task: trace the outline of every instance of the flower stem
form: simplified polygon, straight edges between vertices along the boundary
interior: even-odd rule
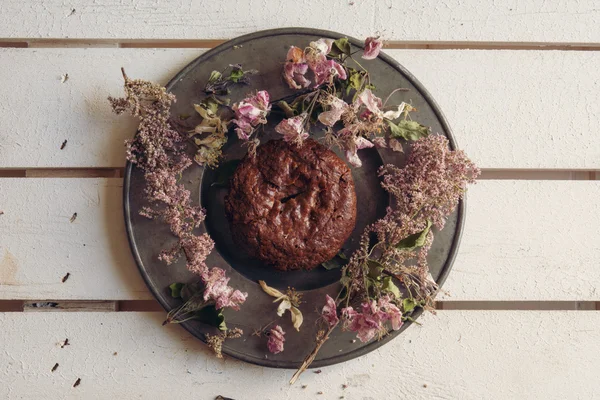
[[[289,382],[290,385],[294,384],[303,372],[307,370],[312,363],[316,357],[320,349],[324,343],[328,340],[331,333],[337,326],[339,322],[329,327],[329,328],[323,336],[323,337],[318,340],[315,347],[312,351],[304,360],[302,364],[294,374]]]

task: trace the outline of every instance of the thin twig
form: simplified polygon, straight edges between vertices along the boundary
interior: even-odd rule
[[[289,382],[290,385],[294,384],[303,372],[311,365],[323,344],[328,340],[331,333],[340,322],[337,323],[329,327],[329,328],[322,338],[318,340],[315,347],[312,351],[304,360],[302,364],[295,373]]]

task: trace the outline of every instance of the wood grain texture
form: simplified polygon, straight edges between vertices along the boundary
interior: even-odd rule
[[[278,2],[263,0],[229,0],[214,2],[175,0],[167,2],[99,0],[85,4],[67,3],[61,0],[33,1],[4,0],[0,7],[0,13],[8,23],[0,26],[0,38],[75,38],[214,39],[229,38],[258,30],[292,26],[299,26],[335,30],[359,37],[364,37],[378,33],[391,40],[461,41],[574,42],[600,42],[600,33],[597,28],[600,15],[598,3],[593,0],[580,0],[569,2],[550,2],[542,0],[519,2],[508,0],[495,1],[425,0],[416,3],[408,0],[371,2],[347,0],[304,0],[292,2]]]
[[[126,237],[122,209],[122,179],[69,179],[23,179],[13,178],[0,181],[0,203],[4,212],[0,219],[0,298],[41,300],[48,299],[88,299],[99,300],[151,298],[135,266]],[[66,273],[70,274],[67,280],[62,281]],[[74,212],[78,216],[71,222]]]
[[[451,295],[439,297],[448,301],[570,300],[587,301],[600,300],[600,270],[596,267],[600,262],[600,232],[596,228],[600,223],[600,181],[504,181],[481,181],[470,188],[464,236],[456,262],[444,288]],[[151,298],[132,259],[125,233],[122,212],[122,180],[117,178],[57,179],[1,179],[0,203],[5,214],[0,217],[0,299],[21,299],[38,300],[51,299],[134,300]],[[64,282],[60,282],[68,271],[71,276]],[[71,224],[70,219],[76,211],[78,216]]]
[[[417,76],[436,99],[447,117],[461,147],[483,168],[527,168],[600,169],[600,138],[595,132],[600,123],[600,104],[596,100],[600,76],[600,53],[593,52],[511,51],[462,51],[393,50],[388,52]],[[97,167],[123,167],[124,161],[123,141],[133,135],[136,125],[132,118],[113,115],[106,100],[107,95],[119,96],[122,92],[122,79],[119,69],[125,67],[129,75],[164,83],[185,65],[200,54],[201,50],[175,49],[0,49],[0,113],[0,168]],[[69,80],[61,84],[60,76],[69,73]],[[60,150],[65,139],[68,144]]]
[[[322,369],[320,375],[308,370],[293,387],[286,384],[293,371],[263,368],[232,360],[218,360],[199,342],[178,326],[160,327],[163,313],[14,313],[0,314],[4,335],[0,348],[5,361],[0,373],[0,381],[11,383],[0,386],[1,398],[181,398],[193,392],[196,399],[213,400],[218,394],[235,399],[287,400],[312,398],[337,399],[342,395],[349,399],[562,399],[592,399],[600,389],[595,367],[600,363],[600,313],[559,311],[441,311],[436,316],[425,315],[422,327],[412,326],[401,336],[382,348],[358,359]],[[82,381],[77,388],[71,387],[78,377]],[[67,337],[70,345],[60,347]],[[50,371],[57,362],[59,367]]]

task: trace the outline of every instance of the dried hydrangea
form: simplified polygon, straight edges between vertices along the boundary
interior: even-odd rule
[[[269,334],[268,342],[267,343],[268,349],[271,353],[276,354],[284,351],[285,333],[279,324],[274,327],[274,328],[270,329]]]

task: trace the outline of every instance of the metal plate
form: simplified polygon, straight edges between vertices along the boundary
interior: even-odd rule
[[[233,245],[222,205],[227,189],[212,186],[218,171],[191,166],[181,180],[207,211],[207,217],[200,231],[209,232],[216,244],[206,264],[225,269],[233,287],[249,293],[247,301],[238,312],[226,310],[227,326],[243,328],[244,338],[225,341],[223,352],[244,361],[269,367],[296,368],[312,348],[318,328],[316,321],[326,293],[334,297],[339,289],[340,270],[328,271],[320,267],[310,271],[279,272],[248,258]],[[177,100],[172,109],[172,115],[193,114],[192,104],[201,101],[204,95],[202,90],[212,70],[223,70],[228,64],[240,63],[247,69],[257,69],[260,74],[253,76],[250,86],[234,87],[230,97],[234,102],[257,90],[268,90],[273,100],[294,94],[281,79],[282,62],[290,45],[302,47],[321,37],[336,39],[347,35],[310,29],[290,28],[258,32],[229,41],[207,52],[188,65],[169,82],[167,89],[176,95]],[[124,186],[124,209],[128,235],[133,254],[142,275],[153,294],[166,310],[176,307],[180,301],[170,298],[168,285],[174,282],[190,282],[196,278],[186,270],[183,261],[168,267],[157,259],[158,253],[176,241],[167,226],[140,216],[138,211],[145,204],[143,172],[131,164],[127,164]],[[392,98],[393,104],[409,101],[418,109],[417,116],[419,122],[432,127],[432,131],[447,136],[453,149],[456,145],[447,122],[435,102],[414,76],[390,57],[383,54],[376,60],[360,62],[370,71],[378,97],[385,98],[397,87],[409,88],[409,92],[397,92]],[[364,227],[384,214],[389,198],[379,185],[375,170],[383,163],[404,164],[403,156],[391,151],[369,149],[359,151],[364,167],[352,169],[357,191],[358,216],[355,231],[343,247],[349,252],[353,250]],[[429,253],[429,263],[433,277],[441,285],[448,275],[458,247],[463,224],[465,204],[464,200],[449,218],[444,230],[435,233],[434,243]],[[323,346],[312,366],[317,367],[339,363],[373,351],[401,333],[411,323],[406,323],[401,330],[390,333],[381,340],[364,344],[354,340],[353,332],[342,332],[338,329]],[[287,313],[282,319],[275,314],[276,306],[257,284],[257,279],[264,279],[269,285],[284,289],[290,286],[303,291],[304,324],[299,332],[293,330]],[[266,338],[253,336],[252,332],[274,321],[287,332],[284,352],[276,355],[267,352]],[[224,150],[226,160],[242,158],[245,150],[232,134]],[[214,328],[198,322],[188,322],[181,325],[199,339],[204,340],[206,333],[217,333]],[[272,114],[262,142],[276,136],[271,129],[279,120]],[[349,38],[354,47],[361,47],[361,41]]]

